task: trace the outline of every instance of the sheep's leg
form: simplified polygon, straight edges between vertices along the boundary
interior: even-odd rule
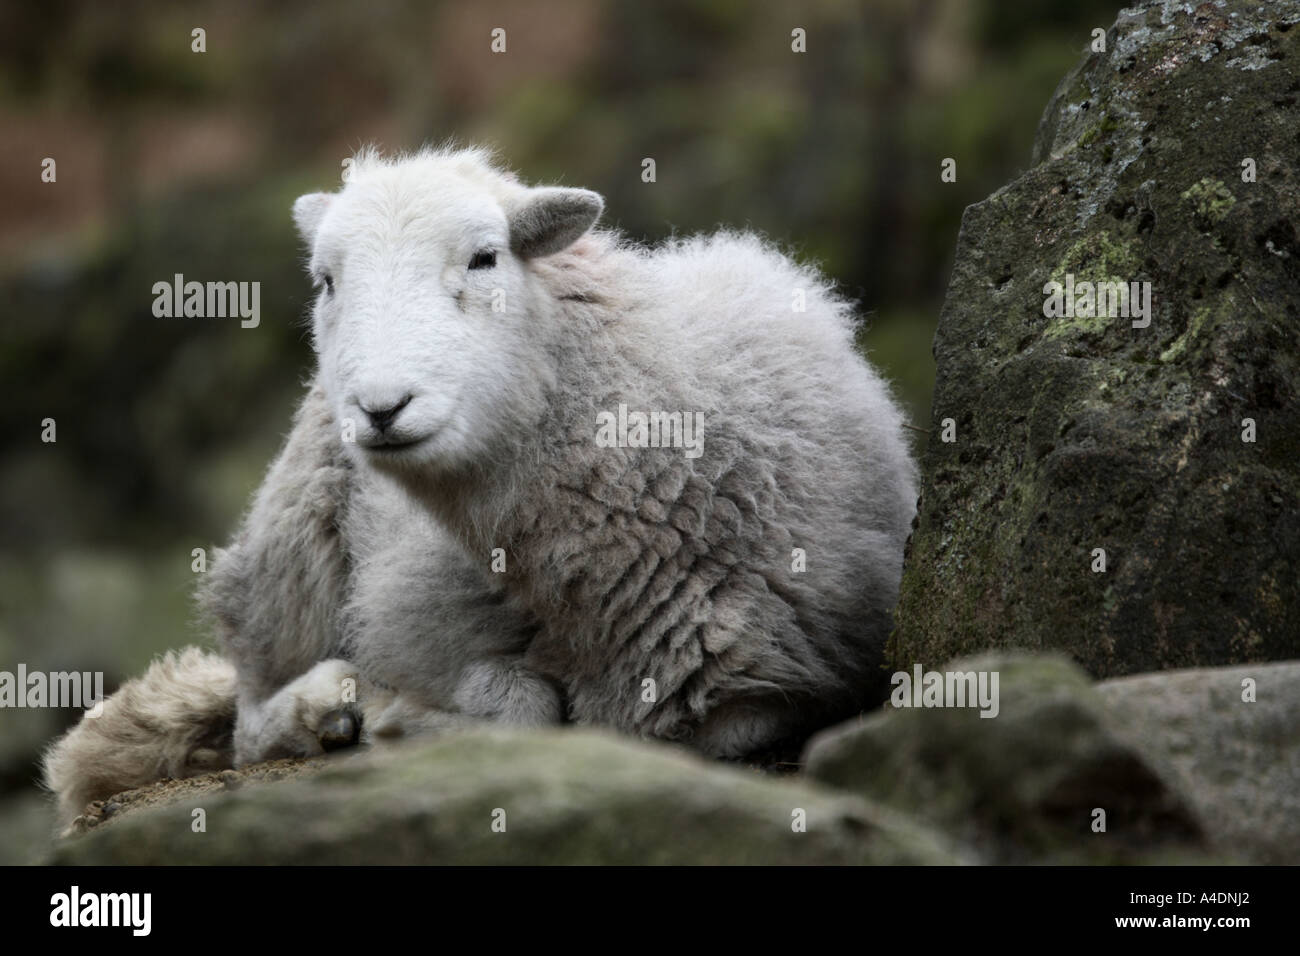
[[[482,718],[449,711],[431,708],[407,695],[399,694],[390,696],[385,700],[367,708],[361,731],[361,742],[365,744],[380,744],[413,737],[430,736],[483,724]]]
[[[726,759],[739,759],[766,748],[792,732],[795,727],[788,704],[778,698],[738,701],[720,706],[710,713],[696,730],[690,742],[694,748],[710,756]]]
[[[241,703],[236,731],[236,762],[238,766],[278,757],[311,756],[359,743],[367,743],[434,734],[490,722],[522,726],[558,725],[564,718],[560,694],[552,683],[528,669],[520,656],[499,656],[473,662],[462,672],[449,710],[431,706],[415,696],[378,687],[360,676],[354,664],[338,659],[321,662],[261,703]]]
[[[469,665],[462,673],[453,698],[457,711],[502,723],[524,726],[541,726],[559,723],[563,721],[563,704],[559,690],[554,684],[525,665],[523,655],[508,655],[484,659]]]
[[[365,704],[362,742],[428,735],[488,723],[522,726],[544,726],[562,723],[564,716],[563,702],[556,686],[525,666],[521,655],[500,655],[473,662],[462,671],[453,696],[452,710],[430,707],[409,694],[381,692]]]
[[[363,703],[380,693],[361,678],[352,664],[339,658],[320,662],[261,702],[240,700],[235,735],[236,766],[240,766],[275,758],[313,756],[356,743],[360,735]]]
[[[238,672],[235,760],[238,766],[272,757],[311,755],[354,737],[356,719],[342,698],[341,680],[357,678],[355,668],[337,659],[344,640],[338,624],[339,611],[349,591],[347,516],[353,489],[352,468],[346,463],[328,401],[319,387],[313,387],[303,399],[289,438],[259,490],[233,546],[218,553],[200,588],[201,603],[214,625],[222,650]]]

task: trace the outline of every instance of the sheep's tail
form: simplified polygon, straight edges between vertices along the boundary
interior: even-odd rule
[[[164,778],[182,778],[233,766],[233,735],[236,712],[236,673],[233,664],[218,655],[192,647],[157,658],[143,676],[129,681],[102,703],[102,712],[88,711],[78,723],[48,748],[43,757],[43,784],[56,795],[60,827],[72,823],[88,803]]]

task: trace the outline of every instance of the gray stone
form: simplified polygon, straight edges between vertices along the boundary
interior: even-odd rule
[[[1216,848],[1258,863],[1300,865],[1300,661],[1276,664],[1179,671],[1135,676],[1103,682],[1096,687],[1103,700],[1143,750],[1164,760],[1175,772],[1183,790],[1206,823],[1206,832]],[[1244,680],[1253,679],[1255,702],[1243,702]]]
[[[948,664],[944,670],[999,673],[999,713],[990,719],[969,708],[893,708],[825,731],[811,741],[804,760],[810,777],[908,812],[948,834],[986,860],[1001,863],[1114,863],[1185,862],[1204,859],[1203,824],[1175,784],[1173,772],[1142,752],[1112,718],[1084,671],[1060,656],[990,655]],[[1105,810],[1105,832],[1093,832],[1094,810]]]
[[[934,344],[937,378],[917,523],[908,550],[890,656],[899,670],[1001,647],[1063,650],[1096,677],[1300,657],[1300,215],[1300,79],[1300,1],[1148,2],[1122,13],[1107,35],[1107,53],[1090,53],[1061,84],[1042,121],[1033,168],[964,215],[951,281]],[[1044,285],[1071,275],[1079,282],[1151,282],[1150,327],[1134,328],[1131,318],[1046,318]],[[1257,182],[1243,182],[1243,160],[1254,162]],[[1105,573],[1092,571],[1096,548],[1105,550]],[[1243,442],[1244,419],[1252,419],[1257,441]],[[943,442],[944,419],[953,419],[956,441]]]
[[[815,784],[707,762],[680,749],[630,740],[592,730],[528,731],[493,728],[312,762],[310,774],[277,782],[251,780],[235,790],[214,774],[209,785],[186,780],[182,798],[169,805],[122,811],[84,834],[60,841],[51,862],[70,864],[840,864],[955,863],[970,860],[942,837],[899,812]],[[192,810],[204,808],[207,832],[192,832]],[[801,810],[807,832],[795,832]],[[505,832],[492,829],[503,818]]]

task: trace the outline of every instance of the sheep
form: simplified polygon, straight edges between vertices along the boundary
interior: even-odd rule
[[[596,226],[604,199],[587,189],[526,185],[481,150],[446,147],[392,158],[360,153],[342,190],[302,196],[293,207],[317,291],[310,327],[319,365],[288,437],[230,548],[217,554],[200,594],[223,651],[204,659],[217,684],[237,672],[230,760],[235,766],[492,720],[528,726],[577,722],[687,745],[713,758],[740,759],[780,746],[881,699],[883,653],[916,501],[916,474],[902,430],[903,415],[880,376],[854,348],[854,308],[819,274],[750,232],[725,231],[644,247]],[[71,788],[68,781],[89,779],[78,727],[47,756],[47,781],[80,799],[107,786]],[[195,745],[194,716],[159,729],[173,749]]]

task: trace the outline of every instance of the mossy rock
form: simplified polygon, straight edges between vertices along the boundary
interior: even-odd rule
[[[1178,786],[1172,769],[1141,751],[1112,717],[1086,674],[1060,655],[986,655],[949,663],[945,671],[998,674],[998,711],[988,718],[972,707],[895,708],[825,731],[810,742],[805,761],[809,777],[913,814],[948,835],[982,859],[999,863],[1114,863],[1197,862],[1207,859],[1204,825]]]
[[[70,864],[942,864],[969,861],[944,838],[901,813],[810,783],[708,762],[675,747],[640,742],[593,730],[529,731],[491,728],[324,760],[312,773],[277,782],[253,781],[239,786],[185,787],[174,804],[118,812],[85,835],[65,838],[53,850],[52,862]],[[204,832],[194,832],[197,808],[203,809]],[[140,801],[113,801],[124,808]]]
[[[899,670],[996,648],[1056,649],[1067,653],[1096,677],[1300,657],[1300,271],[1300,181],[1296,167],[1300,121],[1300,1],[1210,3],[1148,2],[1124,13],[1107,34],[1107,52],[1092,53],[1062,82],[1041,123],[1032,170],[964,214],[952,278],[934,342],[937,376],[917,521],[908,549],[890,657]],[[1045,316],[1046,285],[1069,275],[1079,282],[1151,283],[1149,326],[1131,316]]]

